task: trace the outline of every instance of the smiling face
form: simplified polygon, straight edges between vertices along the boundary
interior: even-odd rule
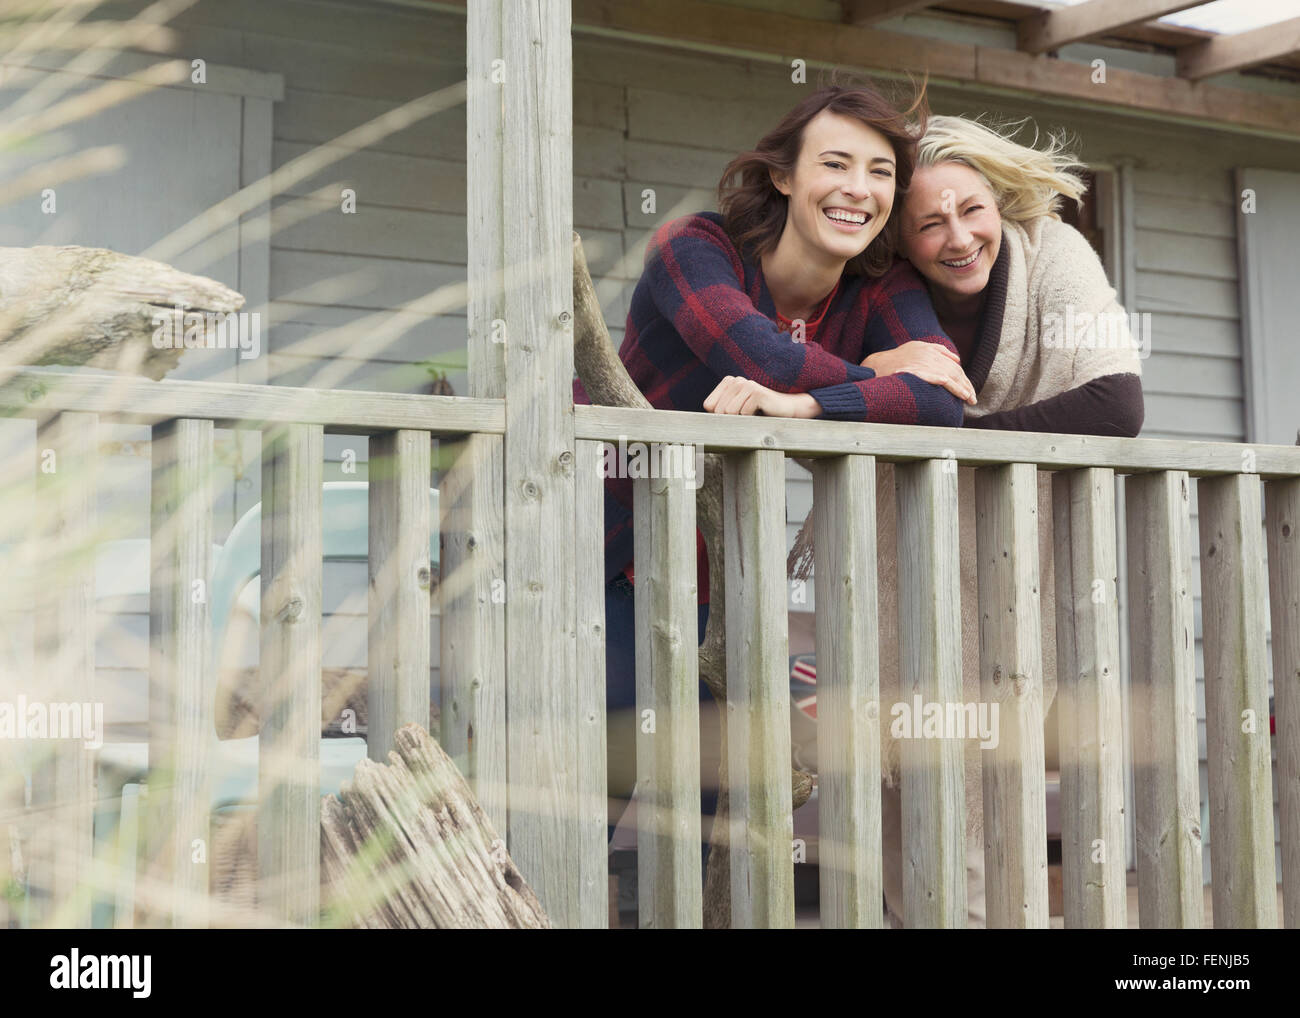
[[[895,160],[892,144],[882,133],[854,118],[824,110],[805,125],[799,158],[791,175],[772,174],[773,185],[789,198],[788,213],[780,243],[784,246],[794,240],[801,257],[823,264],[844,263],[862,253],[883,229],[892,209],[895,190]]]
[[[964,164],[949,162],[916,169],[902,210],[900,238],[901,252],[931,284],[932,293],[957,310],[977,299],[988,283],[989,275],[1001,247],[1001,220],[994,196],[979,174]]]

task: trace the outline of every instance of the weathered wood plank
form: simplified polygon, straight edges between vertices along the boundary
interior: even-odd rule
[[[505,831],[507,815],[504,554],[502,511],[503,446],[499,435],[473,435],[457,442],[450,453],[452,460],[439,485],[441,626],[440,630],[441,744],[468,780],[484,810],[499,831]]]
[[[1197,81],[1204,78],[1264,63],[1293,54],[1300,46],[1300,16],[1243,31],[1223,33],[1177,50],[1177,74],[1181,77]]]
[[[1189,480],[1185,472],[1168,471],[1130,477],[1125,486],[1129,597],[1132,727],[1140,925],[1144,928],[1202,928],[1204,921],[1201,818],[1199,791],[1195,643],[1191,572],[1192,549]]]
[[[927,460],[895,468],[898,532],[899,688],[912,715],[919,698],[922,710],[935,703],[947,717],[949,705],[962,704],[962,651],[960,627],[960,583],[957,472],[951,461]],[[965,928],[967,921],[965,854],[966,819],[963,744],[956,739],[907,737],[901,743],[904,922],[908,928]]]
[[[698,619],[695,542],[695,495],[681,472],[676,475],[634,479],[634,542],[637,554],[635,610],[636,657],[638,898],[639,924],[642,928],[702,928],[702,908],[699,680],[697,644]],[[661,457],[694,455],[691,448],[658,446]]]
[[[1044,698],[1039,584],[1037,471],[1032,463],[977,469],[975,477],[979,599],[981,696],[991,711],[995,705],[999,713],[991,719],[996,743],[986,749],[983,766],[986,922],[989,928],[1047,928],[1048,920],[1043,711]]]
[[[468,138],[499,132],[501,145],[467,148],[469,230],[474,231],[478,215],[489,215],[501,238],[470,264],[470,290],[500,288],[500,329],[477,312],[471,318],[471,335],[486,328],[510,347],[504,382],[508,422],[505,441],[505,582],[507,627],[508,766],[510,777],[509,849],[558,928],[579,926],[580,876],[573,864],[583,825],[578,812],[577,745],[581,726],[576,711],[576,580],[573,542],[574,502],[572,231],[573,224],[571,20],[569,6],[535,1],[475,0],[468,5],[467,36],[500,34],[497,51],[469,50],[468,79],[474,83],[475,101],[469,112]],[[471,378],[481,369],[471,360]]]
[[[1250,473],[1198,481],[1198,518],[1201,555],[1203,642],[1213,905],[1215,928],[1276,927],[1277,917],[1264,605],[1266,594],[1260,481]]]
[[[94,701],[95,573],[94,541],[97,523],[98,419],[95,414],[61,413],[37,427],[38,470],[35,508],[38,551],[47,569],[34,591],[36,684],[27,694],[30,700],[46,702],[51,727],[59,704],[91,705]],[[37,822],[31,834],[31,859],[28,872],[33,923],[69,928],[89,927],[95,755],[84,738],[34,740],[31,802]],[[68,722],[82,718],[84,709],[78,708]]]
[[[784,460],[780,452],[765,450],[728,456],[724,461],[724,532],[726,583],[727,745],[730,792],[730,867],[733,928],[789,928],[794,922],[791,761],[788,644],[784,527]]]
[[[429,431],[435,434],[504,433],[505,409],[498,401],[454,397],[387,393],[185,381],[164,381],[96,375],[38,368],[0,369],[0,406],[20,416],[42,416],[66,410],[112,414],[116,422],[153,425],[174,418],[209,419],[218,427],[252,427],[276,423],[319,424],[334,432],[352,435],[369,435],[400,428]]]
[[[1266,484],[1266,526],[1269,572],[1269,595],[1272,621],[1271,634],[1277,746],[1282,879],[1285,888],[1283,925],[1287,928],[1300,928],[1300,480],[1271,481]]]
[[[403,430],[380,435],[370,439],[369,490],[368,606],[369,610],[367,707],[368,711],[367,754],[371,760],[386,762],[397,728],[412,722],[428,729],[430,712],[430,625],[432,570],[429,558],[431,439],[427,432]]]
[[[1074,7],[1041,11],[1017,22],[1018,46],[1027,53],[1039,54],[1058,49],[1070,43],[1111,33],[1116,29],[1161,17],[1197,5],[1200,0],[1096,0],[1085,7]]]
[[[1121,472],[1180,469],[1192,475],[1234,474],[1242,468],[1242,446],[1230,443],[919,427],[900,428],[884,424],[702,414],[685,411],[651,410],[583,405],[574,407],[577,438],[605,441],[691,442],[716,452],[750,449],[776,449],[790,456],[822,456],[852,453],[870,454],[883,461],[950,457],[968,466],[1030,461],[1047,470],[1102,466]],[[1263,477],[1300,475],[1300,448],[1280,445],[1254,445],[1256,472]]]
[[[577,442],[575,456],[577,483],[575,521],[576,576],[587,578],[577,586],[577,710],[581,725],[577,745],[578,803],[580,822],[577,862],[580,874],[580,924],[585,928],[597,928],[609,921],[606,726],[606,641],[604,587],[604,521],[603,444],[592,442]]]
[[[469,324],[468,355],[470,394],[480,398],[504,398],[506,394],[505,348],[505,295],[499,276],[506,262],[506,221],[501,204],[505,189],[503,179],[506,120],[501,114],[502,90],[499,73],[505,70],[503,44],[503,12],[499,4],[476,2],[467,9],[466,54],[467,58],[466,147],[467,270],[469,285],[467,311]],[[518,65],[512,69],[517,75],[525,69]],[[503,815],[500,830],[506,830]]]
[[[210,767],[215,749],[214,706],[215,680],[208,587],[212,572],[213,428],[210,421],[178,420],[155,428],[152,435],[151,554],[150,587],[149,760],[146,857],[151,863],[137,923],[202,928],[209,920],[210,804]]]
[[[818,754],[820,921],[823,928],[881,928],[883,924],[880,709],[875,541],[876,469],[872,456],[848,456],[817,462],[813,475],[815,569],[821,591],[815,620],[818,675]]]
[[[319,425],[298,424],[263,433],[260,673],[265,699],[259,743],[258,872],[258,903],[270,922],[311,926],[319,918],[321,644],[323,431]]]
[[[1061,778],[1061,808],[1065,925],[1069,928],[1122,928],[1126,925],[1125,840],[1123,816],[1122,731],[1113,471],[1105,469],[1082,469],[1053,476],[1053,517],[1056,530],[1055,564],[1057,595],[1058,707]]]

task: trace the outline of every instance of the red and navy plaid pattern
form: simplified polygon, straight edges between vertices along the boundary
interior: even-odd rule
[[[791,706],[801,711],[814,720],[817,720],[817,678],[815,654],[803,654],[791,658],[790,685]]]
[[[704,212],[675,219],[658,228],[647,247],[644,271],[633,294],[620,356],[632,379],[655,408],[703,412],[703,402],[725,375],[744,376],[781,393],[810,393],[822,407],[821,419],[960,427],[964,407],[956,395],[907,373],[878,378],[860,363],[867,355],[919,339],[956,349],[940,327],[921,277],[908,262],[899,261],[879,279],[845,275],[815,331],[800,344],[778,327],[776,310],[757,261],[740,255],[723,228],[720,213]],[[631,479],[606,480],[606,583],[633,560]],[[700,561],[700,602],[708,601],[707,563]],[[574,380],[574,403],[591,403],[580,382]]]

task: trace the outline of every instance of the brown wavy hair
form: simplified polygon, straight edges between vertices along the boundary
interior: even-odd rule
[[[789,200],[772,184],[771,172],[793,174],[801,149],[805,125],[824,110],[854,118],[880,132],[891,142],[896,163],[894,208],[880,234],[844,267],[847,274],[880,276],[896,258],[899,216],[895,215],[910,183],[916,159],[917,140],[924,131],[928,114],[924,81],[905,111],[869,83],[862,81],[838,82],[833,77],[793,108],[754,148],[735,157],[725,168],[718,186],[718,205],[726,232],[743,256],[756,260],[775,248],[785,227]]]

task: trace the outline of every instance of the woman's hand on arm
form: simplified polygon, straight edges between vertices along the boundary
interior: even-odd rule
[[[781,393],[766,387],[751,379],[735,376],[725,376],[703,402],[703,410],[711,413],[745,415],[761,414],[767,416],[813,419],[821,414],[821,407],[816,399],[806,393]]]
[[[976,395],[973,385],[961,367],[960,357],[946,346],[931,342],[912,340],[897,347],[872,353],[861,362],[863,366],[872,369],[878,377],[904,373],[912,374],[928,383],[942,386],[958,398],[971,405],[976,404]]]

